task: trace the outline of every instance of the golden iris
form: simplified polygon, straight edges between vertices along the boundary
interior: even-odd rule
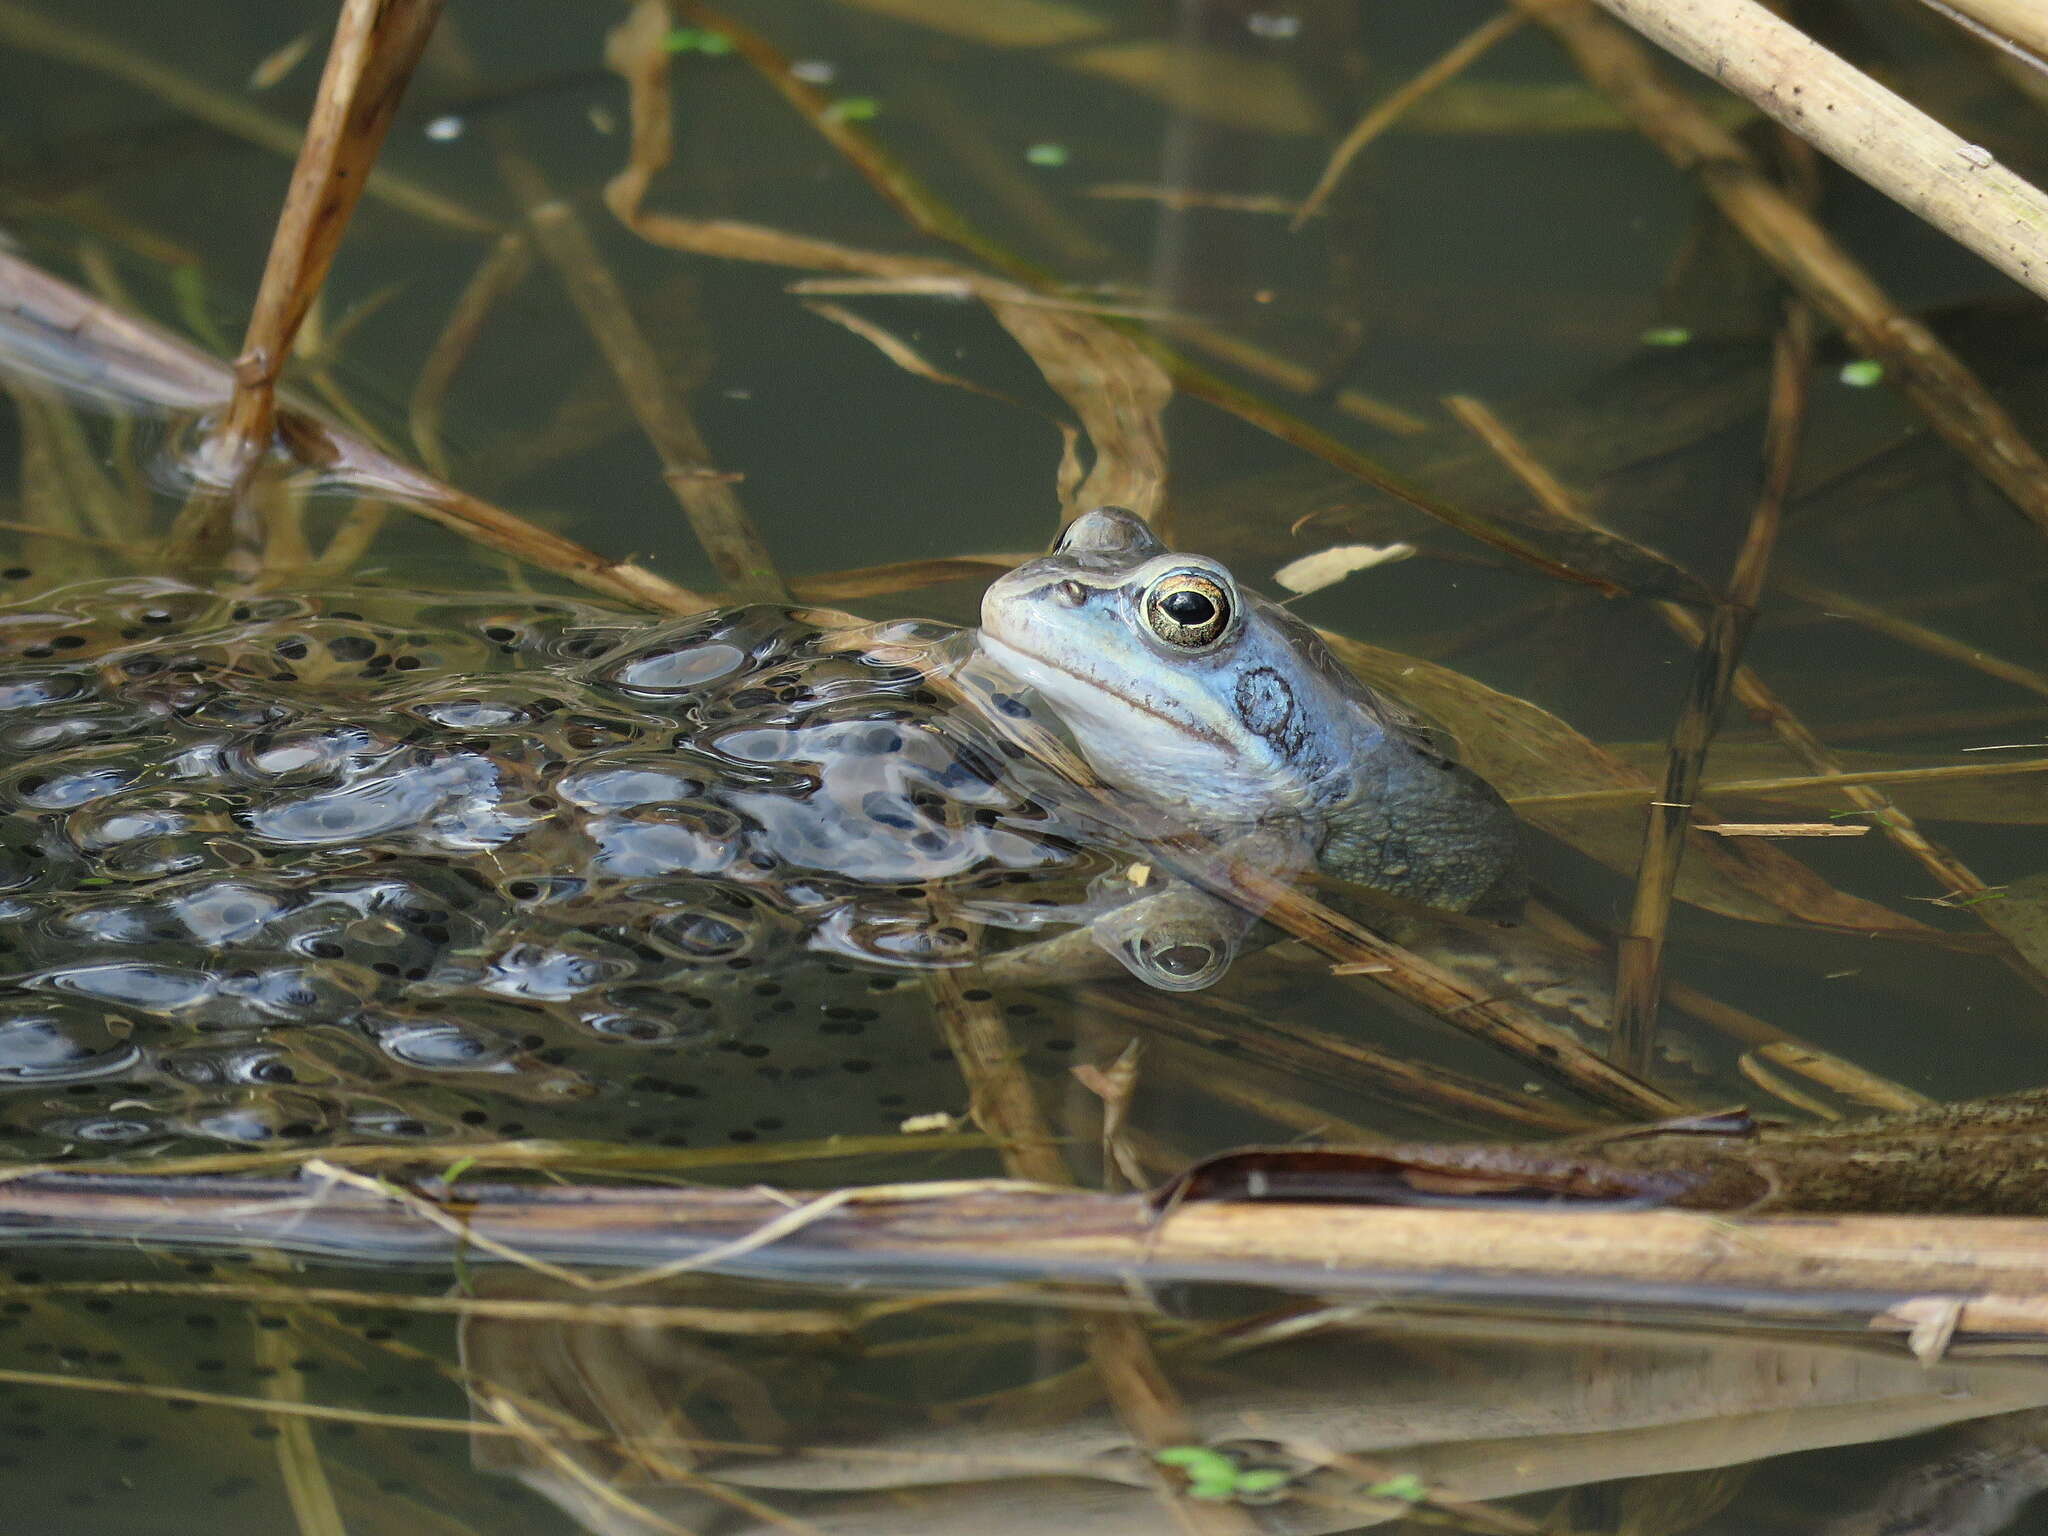
[[[1216,642],[1230,625],[1233,601],[1226,587],[1206,574],[1181,570],[1164,576],[1154,582],[1145,595],[1144,612],[1147,624],[1160,639],[1175,646],[1191,650],[1204,648]]]

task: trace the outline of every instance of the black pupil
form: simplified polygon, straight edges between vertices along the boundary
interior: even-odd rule
[[[1165,613],[1178,624],[1189,627],[1205,625],[1215,618],[1216,606],[1212,599],[1198,592],[1190,590],[1178,590],[1164,597],[1160,605]]]

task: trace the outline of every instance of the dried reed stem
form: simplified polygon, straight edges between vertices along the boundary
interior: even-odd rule
[[[2048,69],[2048,10],[2044,10],[2038,0],[1922,0],[1926,4],[2038,70]]]
[[[447,485],[313,419],[288,412],[279,419],[280,433],[299,461],[318,467],[362,490],[400,502],[410,510],[477,543],[562,576],[588,588],[660,612],[687,614],[714,606],[709,599],[629,562],[616,561]]]
[[[872,188],[922,232],[968,252],[994,269],[1029,278],[1043,276],[1012,252],[984,235],[928,190],[917,176],[848,115],[834,110],[831,98],[791,69],[793,61],[761,33],[700,0],[677,0],[679,14],[696,26],[715,31],[730,39],[740,55],[762,81],[776,91]]]
[[[1041,1185],[1072,1185],[1073,1176],[1039,1104],[1001,1010],[985,991],[970,996],[957,971],[931,971],[925,979],[944,1035],[968,1083],[975,1122],[996,1138],[1009,1176]],[[1160,1366],[1141,1323],[1131,1316],[1091,1315],[1082,1323],[1089,1355],[1119,1416],[1138,1442],[1154,1449],[1187,1442],[1192,1429],[1184,1406]],[[1256,1528],[1239,1509],[1201,1506],[1161,1484],[1161,1493],[1173,1515],[1190,1536],[1255,1536]]]
[[[1587,1117],[1529,1095],[1519,1094],[1435,1063],[1425,1065],[1343,1036],[1263,1015],[1216,998],[1176,998],[1171,1006],[1119,987],[1095,987],[1081,994],[1089,1007],[1205,1051],[1210,1066],[1226,1061],[1263,1065],[1291,1080],[1323,1083],[1349,1094],[1364,1094],[1407,1109],[1419,1109],[1458,1124],[1487,1120],[1529,1131],[1564,1134],[1585,1130],[1592,1123]]]
[[[262,1376],[262,1394],[281,1409],[270,1417],[271,1427],[277,1431],[274,1447],[280,1473],[299,1536],[346,1536],[346,1528],[308,1418],[292,1410],[306,1406],[305,1376],[296,1364],[304,1342],[296,1327],[289,1325],[283,1332],[257,1326],[253,1330],[253,1356]],[[275,1267],[283,1266],[282,1255],[260,1255]]]
[[[1898,1111],[1922,1108],[1933,1102],[1926,1097],[1825,1051],[1806,1040],[1681,980],[1667,978],[1662,989],[1666,1000],[1691,1017],[1743,1046],[1796,1054],[1804,1064],[1816,1065],[1814,1076],[1825,1070],[1831,1087],[1871,1109]],[[1596,962],[1607,957],[1608,947],[1556,910],[1534,902],[1526,913],[1532,929],[1571,951]]]
[[[840,1337],[859,1325],[860,1316],[821,1309],[774,1308],[754,1310],[723,1307],[462,1295],[428,1295],[309,1286],[283,1275],[261,1284],[202,1281],[63,1281],[0,1285],[0,1296],[16,1299],[54,1295],[171,1297],[186,1300],[259,1303],[271,1307],[341,1308],[454,1316],[526,1323],[569,1322],[581,1325],[680,1329],[724,1335],[779,1337]]]
[[[234,391],[228,408],[202,450],[199,467],[210,494],[189,506],[172,530],[172,553],[189,558],[208,549],[226,518],[239,515],[253,476],[272,445],[276,415],[276,387],[301,325],[318,294],[376,160],[387,129],[443,6],[443,0],[344,0],[340,17],[234,373]]]
[[[1811,328],[1803,308],[1796,308],[1781,336],[1775,360],[1766,475],[1728,591],[1705,632],[1692,685],[1672,732],[1663,787],[1647,808],[1633,900],[1626,929],[1617,943],[1613,1050],[1616,1061],[1635,1074],[1647,1072],[1654,1054],[1656,1012],[1662,984],[1662,951],[1675,885],[1708,748],[1751,622],[1793,470],[1812,347]],[[1445,402],[1553,516],[1568,522],[1592,522],[1584,503],[1482,401],[1454,396]]]
[[[554,268],[661,462],[664,480],[722,581],[740,596],[760,600],[786,600],[789,595],[767,547],[741,503],[731,474],[719,470],[696,422],[668,378],[659,357],[633,313],[627,294],[602,256],[587,224],[569,203],[553,194],[536,165],[511,146],[507,133],[500,138],[499,171],[521,205],[538,248]]]
[[[1890,768],[1831,772],[1820,771],[1807,775],[1710,781],[1701,787],[1702,795],[1767,797],[1811,790],[1890,785],[1923,785],[2048,771],[2048,758],[1935,766],[1923,768]],[[1509,803],[1518,808],[1565,808],[1642,805],[1653,792],[1648,786],[1509,796]],[[1701,631],[1692,617],[1693,628],[1680,632],[1696,643]],[[1761,692],[1754,696],[1768,703],[1776,696]],[[2039,716],[2028,714],[2030,722]]]
[[[383,1428],[395,1431],[442,1432],[461,1435],[498,1433],[497,1426],[473,1424],[471,1420],[391,1413],[206,1391],[68,1374],[7,1370],[0,1370],[0,1383],[112,1394],[244,1411],[274,1417],[292,1417]]]
[[[1773,583],[1778,590],[1829,615],[1845,617],[1891,639],[2043,697],[2048,697],[2048,673],[1986,652],[1959,639],[1839,591],[1788,572],[1781,572]]]
[[[779,1246],[810,1280],[872,1280],[879,1264],[1007,1276],[1164,1282],[1203,1279],[1311,1287],[1316,1293],[1498,1299],[1581,1308],[1593,1296],[1650,1308],[1666,1302],[1749,1326],[1772,1315],[1851,1324],[1899,1340],[1911,1330],[1909,1306],[1934,1301],[1958,1308],[1956,1340],[2033,1339],[2048,1345],[2048,1220],[2032,1217],[1749,1215],[1688,1211],[1465,1210],[1227,1200],[1184,1202],[1162,1218],[1145,1196],[955,1184],[858,1191],[817,1220],[786,1231]],[[439,1230],[376,1195],[334,1189],[309,1211],[303,1181],[137,1190],[125,1181],[73,1175],[0,1188],[0,1225],[16,1230],[243,1246],[262,1239],[287,1249],[441,1259],[475,1238],[592,1263],[621,1264],[653,1254],[701,1254],[787,1218],[800,1199],[773,1189],[476,1188],[466,1192],[463,1221]],[[0,1382],[126,1393],[396,1427],[455,1428],[455,1423],[40,1373],[3,1371]],[[1866,1131],[1851,1122],[1797,1134],[1802,1144],[1819,1148]],[[1610,1157],[1633,1144],[1623,1139],[1601,1149]]]
[[[1512,9],[1500,13],[1474,29],[1423,69],[1372,106],[1338,144],[1309,194],[1304,198],[1289,225],[1296,233],[1323,208],[1357,154],[1394,124],[1416,103],[1464,70],[1496,44],[1515,32],[1524,18]]]
[[[1762,679],[1745,666],[1734,677],[1734,695],[1749,713],[1766,721],[1780,741],[1815,770],[1814,785],[1838,788],[1850,803],[1870,815],[1875,826],[1926,870],[1947,896],[1982,897],[1993,888],[1955,854],[1926,835],[1913,818],[1875,785],[1898,781],[1897,775],[1855,774],[1843,770],[1834,755]],[[2003,913],[1992,905],[1964,902],[1972,913],[2007,941],[2001,956],[2037,986],[2048,984],[2048,975],[2023,947],[2011,943],[2003,925]],[[1677,633],[1692,639],[1699,634],[1697,617],[1678,605],[1660,604],[1659,609]],[[1919,772],[1949,778],[1980,776],[1979,765],[1958,765],[1952,769],[1934,768]],[[2015,762],[1998,765],[2011,772],[2048,770],[2048,762]],[[1715,786],[1717,793],[1730,793],[1734,786]]]
[[[1722,600],[1715,605],[1696,651],[1692,681],[1672,729],[1662,790],[1647,811],[1630,912],[1616,947],[1613,1048],[1619,1061],[1640,1073],[1652,1062],[1663,979],[1663,954],[1675,883],[1707,755],[1755,619],[1796,466],[1805,420],[1814,344],[1812,311],[1794,300],[1774,343],[1771,390],[1763,449],[1764,479]]]
[[[1299,395],[1315,394],[1325,383],[1315,370],[1192,317],[1172,317],[1155,323],[1157,329],[1171,335],[1190,348]],[[1429,423],[1413,413],[1348,385],[1337,390],[1329,402],[1336,411],[1385,431],[1409,437],[1427,430]]]
[[[1926,326],[1904,313],[1860,266],[1838,247],[1817,223],[1769,180],[1737,140],[1664,79],[1645,50],[1629,34],[1595,13],[1589,0],[1512,0],[1558,38],[1590,81],[1607,93],[1642,132],[1680,168],[1697,172],[1704,189],[1734,226],[1820,312],[1843,330],[1852,344],[1882,364],[1931,426],[2009,498],[2022,514],[2048,533],[2048,464],[1976,377]]]
[[[1825,154],[2044,298],[2048,298],[2048,196],[1826,48],[1754,0],[1597,0],[1603,8],[1749,101]],[[2014,23],[2037,38],[2048,30],[2040,4],[1975,2],[2002,17],[2008,36]],[[1541,16],[1553,0],[1529,8]]]
[[[512,230],[501,236],[475,270],[416,376],[408,404],[408,423],[413,445],[423,464],[433,473],[446,479],[449,470],[441,433],[444,401],[454,378],[477,339],[493,307],[522,282],[530,266],[530,243],[522,231]]]
[[[1229,887],[1215,886],[1216,892],[1256,913],[1339,962],[1370,962],[1386,967],[1371,980],[1456,1027],[1518,1057],[1529,1066],[1601,1104],[1632,1116],[1660,1116],[1683,1112],[1679,1101],[1626,1069],[1609,1062],[1513,999],[1487,995],[1461,978],[1304,895],[1268,873],[1233,862],[1228,873]],[[1194,840],[1175,838],[1169,846],[1195,854],[1180,871],[1195,877],[1207,861]]]

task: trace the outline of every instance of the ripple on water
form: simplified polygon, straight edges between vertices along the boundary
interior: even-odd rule
[[[0,1020],[0,1082],[52,1086],[126,1075],[139,1064],[142,1052],[102,1015],[58,1003],[45,1006],[12,1006]]]

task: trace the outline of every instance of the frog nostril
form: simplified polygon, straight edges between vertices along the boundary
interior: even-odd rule
[[[1080,607],[1088,600],[1089,590],[1083,583],[1072,580],[1064,580],[1058,584],[1056,591],[1061,600],[1071,606]]]

